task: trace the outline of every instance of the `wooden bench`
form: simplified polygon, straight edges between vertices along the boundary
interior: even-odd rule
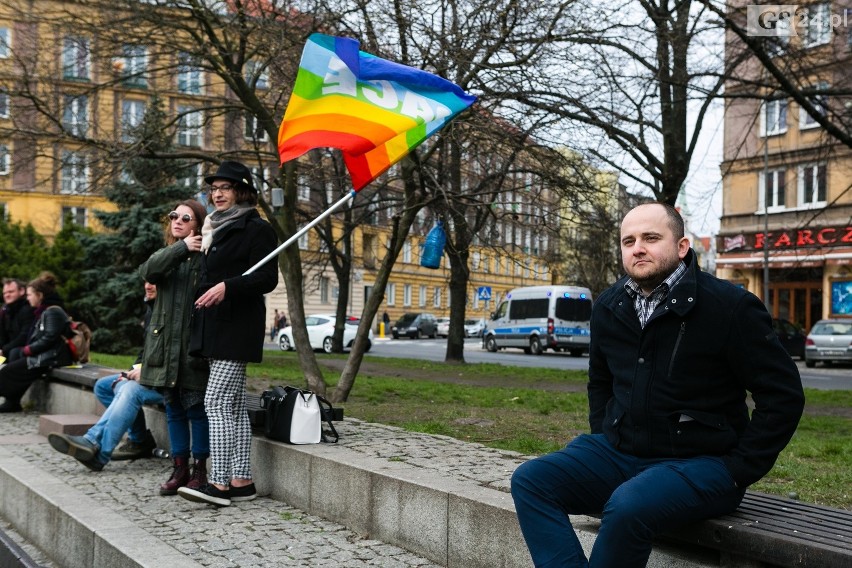
[[[755,566],[754,561],[761,562],[757,566],[779,567],[852,568],[852,511],[815,505],[772,495],[748,491],[741,505],[734,513],[685,527],[677,532],[666,535],[666,540],[685,542],[717,550],[722,554],[723,566]],[[743,564],[743,560],[751,560],[751,564]]]

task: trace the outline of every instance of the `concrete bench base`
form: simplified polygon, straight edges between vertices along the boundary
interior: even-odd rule
[[[53,415],[41,415],[39,418],[39,428],[38,433],[43,436],[46,436],[50,433],[62,433],[70,435],[83,435],[99,420],[99,416],[92,414],[57,414]]]

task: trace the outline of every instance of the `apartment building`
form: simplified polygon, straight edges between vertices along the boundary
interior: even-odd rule
[[[212,72],[210,62],[199,57],[198,38],[157,29],[152,16],[134,23],[134,10],[161,10],[164,17],[186,17],[176,9],[157,8],[142,2],[133,9],[96,2],[0,0],[0,212],[15,222],[31,223],[39,233],[51,239],[68,221],[100,230],[93,211],[115,209],[103,196],[103,189],[128,175],[122,167],[136,141],[134,134],[150,105],[156,100],[163,110],[166,131],[175,151],[188,166],[179,182],[197,191],[200,200],[205,198],[201,180],[207,168],[203,157],[227,155],[253,166],[261,192],[269,200],[277,171],[276,148],[254,114],[247,111],[221,74]],[[510,191],[494,208],[510,212],[508,221],[489,226],[486,237],[477,236],[471,248],[470,311],[485,313],[512,287],[548,282],[551,276],[544,254],[554,246],[548,232],[531,226],[528,219],[541,216],[538,197]],[[423,238],[435,222],[428,210],[423,212],[405,245],[386,292],[386,311],[394,317],[406,311],[430,311],[443,316],[449,312],[448,261],[435,271],[419,265]],[[378,210],[353,231],[353,283],[348,300],[350,312],[360,314],[386,247],[391,212]],[[306,312],[333,312],[341,288],[328,264],[326,246],[311,231],[299,241],[305,269]],[[246,60],[243,69],[245,81],[273,112],[281,115],[293,74],[285,69],[298,63],[296,51],[286,57]],[[326,189],[299,184],[299,206],[311,214],[318,193]],[[269,320],[275,308],[288,311],[283,283],[268,298]],[[482,300],[474,291],[483,286],[492,287],[492,300]]]
[[[747,82],[730,81],[726,87],[727,100],[724,117],[723,194],[723,213],[717,243],[716,274],[745,288],[764,300],[773,316],[789,320],[807,329],[820,318],[852,313],[852,306],[844,294],[852,279],[852,151],[832,140],[816,120],[779,89],[774,89],[764,70],[752,60],[741,66],[739,77]],[[803,7],[810,23],[798,29],[796,36],[775,38],[771,53],[777,58],[787,58],[785,65],[798,73],[789,77],[800,85],[815,89],[811,100],[823,115],[835,119],[849,111],[849,98],[827,94],[849,86],[850,37],[848,28],[833,27],[818,15],[844,10],[835,3],[815,2]],[[742,45],[729,35],[728,57],[735,57]]]

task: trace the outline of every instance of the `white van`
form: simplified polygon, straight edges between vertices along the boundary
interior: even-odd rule
[[[508,347],[522,348],[528,354],[540,354],[549,349],[556,351],[568,351],[573,356],[580,356],[589,349],[592,294],[588,288],[572,286],[551,285],[519,288],[511,291],[492,314],[483,335],[483,345],[490,353]]]

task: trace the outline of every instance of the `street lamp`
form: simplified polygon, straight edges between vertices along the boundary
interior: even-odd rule
[[[769,205],[768,184],[768,143],[769,139],[767,126],[767,132],[764,133],[764,166],[763,170],[764,214],[764,236],[763,240],[764,258],[763,283],[764,302],[771,314],[773,308],[770,306],[769,277],[769,248],[768,225],[768,209]],[[766,107],[764,105],[764,113]]]

